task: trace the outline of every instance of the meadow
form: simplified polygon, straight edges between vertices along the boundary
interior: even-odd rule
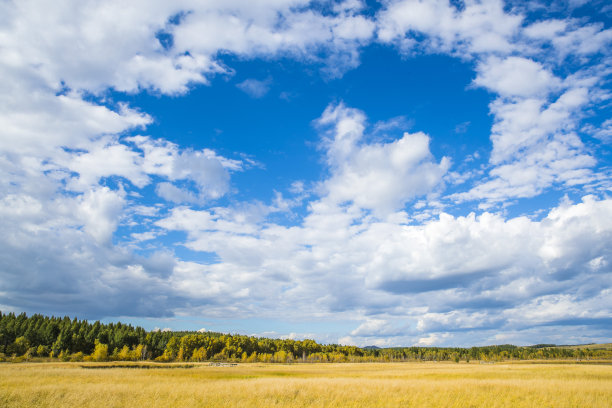
[[[211,366],[205,363],[183,364],[127,363],[48,363],[0,364],[0,406],[5,407],[217,407],[494,407],[612,407],[612,364],[587,364],[527,362],[487,364],[470,363],[430,362],[338,364],[241,364],[234,366]]]

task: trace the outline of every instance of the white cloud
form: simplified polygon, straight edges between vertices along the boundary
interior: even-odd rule
[[[609,143],[612,139],[612,119],[607,119],[598,127],[591,125],[586,125],[582,130],[591,135],[601,140],[601,141]]]
[[[439,345],[443,339],[449,337],[449,335],[447,334],[441,334],[443,335],[432,333],[425,337],[423,337],[419,338],[417,342],[416,341],[415,346],[428,347]]]
[[[3,130],[0,136],[0,148],[5,152],[42,156],[59,155],[58,148],[63,147],[77,149],[88,146],[90,140],[104,134],[118,133],[147,125],[151,120],[148,116],[121,105],[116,112],[106,107],[83,101],[79,95],[57,95],[20,83],[19,79],[10,76],[1,82],[5,91],[0,97],[0,104],[5,107],[0,114],[0,124]],[[40,142],[44,136],[44,143]]]
[[[79,216],[84,224],[84,230],[88,233],[100,244],[104,244],[109,242],[114,231],[118,224],[123,207],[125,203],[122,192],[118,192],[112,191],[106,187],[91,190],[82,196],[79,207]]]
[[[501,96],[508,97],[518,96],[523,97],[546,96],[552,91],[560,87],[561,81],[557,78],[540,64],[532,60],[520,57],[511,56],[502,60],[495,57],[491,57],[485,62],[477,66],[478,75],[474,81],[476,85],[485,87],[495,92]]]
[[[201,203],[220,198],[229,191],[230,170],[237,171],[242,169],[242,161],[228,159],[218,155],[212,150],[204,149],[200,151],[186,150],[181,151],[177,145],[163,140],[153,140],[148,137],[140,136],[127,138],[127,141],[134,143],[138,149],[142,150],[144,156],[141,165],[142,170],[148,174],[161,176],[172,182],[181,181],[193,182],[193,188],[178,187],[169,182],[162,182],[157,185],[156,191],[159,196],[169,201],[177,203],[185,202],[190,203]]]
[[[17,263],[12,255],[24,258],[31,252],[39,253],[46,266],[23,263],[24,270],[30,270],[30,284],[45,286],[51,278],[75,289],[73,310],[101,311],[106,306],[96,303],[100,298],[83,296],[97,291],[106,301],[117,296],[126,298],[116,304],[117,310],[130,310],[136,314],[166,314],[176,291],[185,288],[177,280],[161,281],[153,267],[112,246],[110,242],[128,203],[120,186],[115,190],[98,185],[104,177],[122,177],[139,189],[161,178],[156,190],[164,197],[175,201],[204,202],[221,197],[229,191],[229,172],[243,169],[242,161],[227,159],[207,149],[197,151],[185,150],[168,142],[145,137],[121,138],[117,134],[148,125],[152,119],[147,115],[102,97],[85,100],[87,94],[102,95],[107,88],[128,92],[137,92],[144,88],[171,95],[186,92],[190,84],[206,83],[210,75],[230,71],[214,61],[220,49],[248,56],[264,53],[271,55],[281,50],[308,60],[326,49],[329,59],[337,51],[350,57],[345,62],[353,65],[357,56],[352,49],[371,36],[374,25],[364,17],[354,15],[355,3],[340,5],[335,16],[325,16],[296,8],[301,2],[275,0],[247,7],[243,4],[203,5],[189,2],[172,4],[107,2],[103,5],[86,2],[62,2],[50,8],[39,2],[6,3],[1,6],[5,24],[0,28],[1,88],[0,140],[3,201],[14,215],[6,226],[5,249],[12,254],[4,271],[8,280]],[[242,227],[242,221],[231,221],[232,215],[225,215],[215,224],[229,229]],[[217,27],[214,36],[207,36],[210,18],[234,23]],[[164,47],[155,36],[161,30],[171,37],[171,46]],[[223,43],[236,33],[233,27],[248,27],[243,36],[235,37],[234,43]],[[189,11],[178,24],[168,20],[183,10]],[[40,267],[57,272],[48,278],[38,275]],[[132,235],[136,239],[151,239],[151,230]],[[185,32],[194,33],[192,46],[185,47]],[[143,289],[147,296],[124,296],[137,288]],[[3,288],[4,293],[13,293],[8,281]],[[19,205],[18,218],[9,208]],[[46,241],[49,252],[38,250]],[[89,271],[75,279],[76,271]],[[146,211],[140,215],[155,216],[154,212]],[[176,267],[179,281],[183,269]],[[38,235],[23,239],[34,231]],[[66,194],[66,186],[75,192]]]
[[[129,235],[135,240],[139,242],[152,240],[156,238],[158,236],[155,232],[151,231],[146,231],[148,232],[138,233],[133,233]]]
[[[493,144],[488,177],[481,183],[474,177],[475,185],[470,191],[453,194],[450,198],[457,200],[486,200],[480,206],[488,206],[521,197],[532,197],[556,185],[578,185],[591,182],[595,160],[582,143],[577,132],[584,115],[593,102],[609,98],[605,89],[601,89],[609,72],[609,61],[599,57],[609,55],[609,43],[612,39],[612,30],[599,23],[590,23],[572,18],[535,21],[525,27],[521,26],[530,8],[508,10],[502,1],[467,1],[460,7],[445,1],[400,0],[387,2],[378,15],[378,40],[397,45],[401,51],[408,53],[425,52],[442,52],[474,60],[477,74],[473,84],[486,88],[499,96],[490,106],[495,119],[491,137]],[[606,130],[587,129],[590,133],[604,135]],[[469,181],[470,175],[460,178]],[[569,57],[571,65],[565,63]]]
[[[269,92],[271,80],[266,80],[246,79],[236,85],[238,88],[253,98],[262,98]]]
[[[365,117],[363,113],[340,104],[336,106],[329,105],[318,121],[319,126],[329,126],[328,138],[325,142],[328,162],[331,168],[331,177],[321,185],[326,195],[325,199],[338,205],[348,202],[354,203],[359,208],[373,211],[380,216],[384,216],[402,208],[408,200],[428,193],[438,185],[451,163],[444,157],[440,163],[435,162],[429,150],[429,137],[422,133],[409,134],[405,132],[401,139],[383,144],[368,144],[364,142]]]
[[[500,163],[514,157],[520,157],[520,153],[525,149],[543,142],[548,142],[547,138],[573,131],[576,126],[576,116],[582,107],[589,102],[588,90],[584,88],[577,88],[566,91],[554,102],[547,106],[543,100],[529,98],[520,100],[514,103],[497,100],[490,107],[496,118],[492,131],[493,151],[491,159],[493,163]]]
[[[498,202],[517,197],[533,197],[555,184],[566,185],[586,184],[593,180],[592,170],[596,163],[595,159],[586,148],[576,132],[581,110],[591,102],[588,90],[584,88],[574,88],[566,91],[553,102],[547,105],[544,100],[533,98],[521,98],[515,101],[498,99],[491,104],[491,110],[496,118],[492,131],[493,150],[490,157],[490,162],[493,166],[489,173],[489,179],[475,185],[470,191],[454,194],[451,198],[462,200],[484,199],[493,202]]]
[[[161,182],[163,183],[158,183],[155,190],[157,195],[167,201],[174,203],[189,203],[196,204],[200,201],[196,195],[192,192],[186,189],[177,187],[171,183],[167,182]]]
[[[220,231],[238,234],[252,234],[258,231],[257,223],[272,210],[269,207],[261,206],[256,203],[238,208],[226,208],[220,207],[209,210],[195,210],[185,207],[176,207],[172,209],[170,216],[157,222],[157,225],[167,229],[176,230],[181,230],[196,234],[199,232],[210,231]]]
[[[93,316],[126,314],[154,316],[198,312],[223,317],[234,315],[292,318],[342,316],[360,320],[350,335],[339,340],[349,343],[430,345],[463,341],[475,331],[492,340],[502,330],[511,339],[537,338],[532,327],[596,325],[610,318],[611,202],[608,198],[585,197],[580,204],[563,203],[539,220],[487,212],[462,216],[443,213],[447,201],[439,198],[451,161],[431,155],[429,136],[422,132],[390,134],[403,120],[367,126],[365,113],[339,104],[330,104],[317,123],[327,130],[322,147],[329,173],[314,189],[300,181],[291,185],[295,200],[276,194],[271,204],[255,203],[211,208],[139,206],[139,191],[153,182],[158,196],[170,202],[203,206],[230,193],[230,173],[245,170],[249,161],[223,157],[209,149],[193,150],[145,136],[125,137],[125,133],[144,129],[154,120],[144,112],[109,99],[108,90],[179,95],[219,74],[234,72],[219,62],[219,56],[230,54],[242,59],[290,57],[321,67],[333,78],[359,63],[359,48],[373,40],[396,45],[404,52],[442,52],[471,60],[476,68],[474,83],[498,95],[489,107],[493,118],[489,167],[469,173],[485,179],[450,197],[458,201],[477,200],[485,206],[519,197],[532,197],[554,186],[583,186],[594,178],[595,157],[581,140],[581,131],[608,140],[609,120],[592,130],[580,125],[591,104],[609,97],[601,84],[609,72],[610,29],[572,19],[534,22],[523,28],[524,16],[506,11],[502,1],[467,1],[461,9],[446,1],[387,1],[376,17],[365,16],[362,1],[336,2],[325,15],[309,7],[306,0],[179,2],[62,2],[50,4],[28,0],[0,4],[0,226],[3,233],[0,248],[0,302],[32,310]],[[158,251],[144,259],[121,246],[150,241],[168,231],[185,231],[184,247],[210,255],[210,262],[181,262],[172,252]],[[304,202],[307,214],[288,225],[273,222],[271,216]],[[256,97],[264,96],[271,84],[249,79],[241,84]],[[117,236],[118,227],[145,216],[142,230]],[[465,174],[452,173],[449,179],[471,181]],[[418,213],[410,213],[405,206],[415,199]]]
[[[210,55],[198,54],[192,55],[165,49],[155,36],[158,31],[172,29],[169,18],[190,7],[188,1],[169,4],[161,2],[133,2],[128,5],[114,0],[106,3],[63,1],[50,7],[38,1],[25,1],[17,5],[6,5],[3,11],[10,16],[10,23],[4,26],[4,52],[9,58],[11,68],[27,67],[25,71],[41,78],[49,88],[59,89],[62,82],[72,89],[85,90],[98,93],[110,86],[120,91],[135,92],[142,88],[150,88],[166,93],[184,93],[189,83],[207,83],[207,75],[224,71]]]
[[[357,344],[354,338],[350,336],[339,337],[338,342],[339,344],[349,346],[356,346]]]
[[[343,2],[336,5],[334,14],[324,16],[308,9],[300,10],[300,6],[306,6],[309,2],[292,0],[286,1],[271,0],[251,3],[247,6],[243,3],[220,3],[213,7],[206,5],[192,6],[192,12],[185,16],[184,21],[172,29],[176,51],[189,50],[195,54],[213,55],[220,49],[240,55],[269,55],[279,52],[287,52],[296,56],[311,60],[317,60],[316,51],[326,50],[333,64],[341,63],[348,67],[355,66],[358,56],[354,49],[372,37],[375,23],[361,15],[357,14],[358,10],[352,2]],[[343,70],[341,66],[328,65],[331,70]]]
[[[161,228],[188,232],[186,246],[196,251],[214,252],[220,259],[208,267],[189,266],[201,271],[180,275],[180,286],[195,296],[232,296],[232,307],[250,311],[254,301],[258,303],[257,313],[273,316],[280,305],[296,314],[363,316],[363,322],[342,342],[368,344],[385,341],[389,344],[439,344],[465,341],[458,332],[507,330],[522,332],[534,324],[549,324],[578,317],[569,313],[545,319],[526,319],[521,323],[512,317],[515,310],[552,294],[570,299],[575,310],[580,309],[585,296],[603,296],[606,289],[589,283],[595,273],[599,280],[606,272],[612,254],[606,243],[612,239],[612,224],[603,221],[612,210],[611,201],[585,197],[581,204],[563,203],[538,222],[522,217],[507,219],[495,213],[454,217],[445,213],[420,225],[409,225],[392,217],[381,220],[370,217],[356,206],[340,207],[330,200],[336,193],[329,188],[320,199],[309,202],[309,213],[300,225],[288,227],[241,217],[239,212],[197,211],[185,208],[174,210],[169,217],[156,223]],[[320,120],[321,124],[333,125],[325,145],[332,170],[329,181],[335,177],[333,167],[352,162],[355,153],[370,147],[359,143],[365,128],[365,117],[361,112],[343,107],[330,107]],[[248,301],[237,295],[249,288]],[[603,306],[601,317],[610,313],[609,308]],[[566,296],[569,290],[580,295]],[[205,287],[200,281],[206,275]],[[221,311],[230,306],[219,305]]]
[[[20,299],[21,309],[40,310],[57,314],[69,311],[85,317],[98,317],[108,313],[120,315],[128,310],[137,315],[161,316],[169,313],[169,307],[175,303],[175,295],[171,287],[158,278],[161,264],[159,257],[154,258],[154,265],[149,265],[146,258],[135,257],[128,252],[112,245],[109,241],[121,215],[125,202],[121,194],[106,188],[100,188],[79,196],[58,196],[50,200],[41,201],[32,196],[5,196],[0,202],[0,213],[10,215],[0,217],[0,227],[4,232],[0,250],[1,268],[0,290],[4,299]],[[17,212],[11,209],[17,202],[23,209]]]
[[[461,11],[445,0],[424,1],[420,0],[400,0],[398,1],[389,1],[387,7],[379,13],[378,24],[378,37],[381,41],[398,43],[401,48],[408,51],[419,45],[413,34],[424,34],[428,37],[424,41],[427,50],[464,54],[492,52],[503,53],[510,53],[515,47],[512,43],[512,39],[518,30],[523,17],[518,15],[511,14],[504,11],[504,2],[496,0],[483,2],[475,1],[466,1]]]
[[[149,177],[143,171],[141,165],[142,160],[139,154],[123,144],[113,141],[105,144],[105,140],[95,142],[88,152],[78,153],[70,156],[70,162],[66,163],[66,167],[72,171],[78,173],[78,179],[74,180],[71,186],[78,190],[87,189],[98,184],[101,177],[116,176],[124,177],[136,186],[141,188],[150,183]]]
[[[567,19],[565,20],[552,20],[538,21],[528,26],[523,30],[523,34],[530,40],[535,40],[540,47],[542,42],[553,47],[556,60],[561,61],[567,58],[582,58],[602,53],[606,53],[606,49],[612,41],[612,29],[605,29],[602,23],[586,23],[578,19]]]
[[[185,93],[191,84],[206,83],[211,75],[232,72],[215,61],[220,51],[239,54],[244,57],[281,52],[319,63],[322,53],[333,59],[336,52],[349,57],[345,63],[354,65],[358,56],[354,49],[372,36],[374,24],[358,13],[360,8],[356,2],[337,3],[333,15],[324,15],[298,7],[308,2],[271,0],[248,4],[232,2],[199,4],[189,1],[167,4],[161,2],[105,3],[65,1],[49,6],[37,1],[6,3],[1,6],[4,23],[0,29],[0,107],[0,148],[4,155],[3,174],[20,174],[32,181],[34,171],[43,179],[53,176],[53,183],[45,186],[49,193],[62,188],[65,182],[73,191],[84,192],[95,188],[102,178],[116,176],[128,179],[134,186],[141,188],[150,183],[153,175],[165,178],[157,189],[161,196],[172,201],[202,203],[219,198],[229,192],[229,171],[241,170],[243,162],[220,157],[210,150],[186,151],[163,141],[133,139],[141,153],[118,138],[118,134],[148,125],[153,120],[148,115],[106,98],[103,93],[109,88],[125,92],[137,92],[146,89],[167,94]],[[206,35],[211,28],[215,35]]]
[[[531,38],[540,39],[545,39],[550,40],[556,38],[560,32],[564,32],[568,24],[567,22],[562,20],[553,19],[551,20],[539,21],[532,24],[526,27],[523,31],[524,35]]]
[[[374,319],[368,318],[354,330],[350,332],[351,336],[366,338],[375,337],[373,338],[388,337],[393,337],[403,333],[405,329],[401,328],[395,327],[387,321],[383,319]]]

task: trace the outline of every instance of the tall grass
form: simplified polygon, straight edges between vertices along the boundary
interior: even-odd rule
[[[511,407],[612,407],[612,365],[536,364],[496,364],[492,365],[441,363],[331,364],[294,365],[245,364],[235,367],[213,367],[197,364],[191,368],[136,370],[124,367],[98,370],[82,369],[83,363],[0,364],[0,406],[5,407],[289,407]]]

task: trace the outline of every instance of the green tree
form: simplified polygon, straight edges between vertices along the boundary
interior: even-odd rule
[[[180,341],[177,337],[173,336],[172,336],[166,345],[166,347],[163,354],[164,360],[169,361],[175,360],[178,356],[180,349]]]
[[[15,354],[19,356],[24,355],[30,347],[30,343],[28,341],[24,336],[19,336],[21,337],[16,338],[12,346],[11,354]]]

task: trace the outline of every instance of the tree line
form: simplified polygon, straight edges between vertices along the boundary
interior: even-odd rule
[[[612,350],[606,349],[557,347],[553,345],[540,345],[528,347],[504,345],[464,348],[438,347],[364,348],[334,344],[321,344],[309,339],[303,340],[260,338],[251,336],[210,332],[203,333],[186,331],[147,331],[143,328],[121,323],[106,324],[66,317],[49,317],[38,314],[31,315],[9,313],[3,314],[0,310],[0,360],[27,360],[35,358],[55,358],[66,361],[108,361],[153,360],[165,362],[184,361],[283,362],[370,362],[405,361],[489,361],[551,359],[612,359]]]

